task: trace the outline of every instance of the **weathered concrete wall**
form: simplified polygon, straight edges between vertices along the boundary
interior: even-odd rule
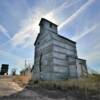
[[[70,78],[77,78],[77,71],[76,67],[77,69],[76,62],[77,53],[76,50],[76,44],[70,43],[70,42],[59,38],[56,34],[53,39],[53,64],[54,72],[58,72],[60,75],[60,72],[62,76],[63,74],[63,79]],[[69,56],[68,58],[66,57]],[[60,41],[58,40],[62,40]],[[62,41],[63,40],[63,43]]]
[[[80,59],[76,59],[77,65],[77,69],[78,77],[80,78],[87,77],[88,73],[87,69],[86,60]]]
[[[51,67],[52,63],[52,47],[53,49],[52,42],[53,44],[52,39],[49,33],[47,32],[43,32],[45,33],[40,33],[40,34],[36,43],[35,48],[35,56],[34,67],[33,76],[34,78],[38,78],[39,79],[44,77],[42,77],[43,75],[41,74],[46,72],[47,73],[51,71],[52,71],[52,65]],[[46,25],[45,27],[47,27]],[[41,65],[40,63],[41,61]],[[45,74],[44,76],[46,76]]]
[[[39,34],[35,44],[35,56],[33,76],[37,79],[48,80],[57,80],[68,79],[80,77],[81,75],[85,75],[86,69],[86,65],[85,61],[81,60],[77,60],[78,57],[77,56],[76,43],[57,34],[57,25],[54,24],[46,20],[42,20],[40,23],[40,34]],[[83,65],[82,70],[79,64],[81,62]],[[82,73],[83,72],[85,73]]]
[[[49,31],[57,33],[57,25],[56,25],[51,22],[45,21],[47,20],[42,20],[42,22],[40,22],[40,33],[46,33],[46,31],[48,31],[51,32]]]
[[[53,72],[41,72],[41,79],[44,80],[63,80],[67,79],[66,73]]]
[[[54,40],[58,40],[55,42],[60,42],[60,44],[64,43],[63,46],[64,44],[69,48],[70,47],[73,47],[73,49],[76,48],[76,44],[71,41],[70,41],[67,39],[61,37],[60,35],[56,34],[52,34],[53,41]],[[69,46],[69,47],[68,47],[68,46]]]

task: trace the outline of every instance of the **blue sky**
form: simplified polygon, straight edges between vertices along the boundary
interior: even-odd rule
[[[77,42],[77,46],[78,54],[79,57],[87,60],[87,66],[91,69],[93,69],[100,73],[100,0],[0,0],[0,64],[5,63],[9,63],[10,65],[10,70],[11,72],[12,68],[16,68],[18,73],[21,69],[25,68],[24,67],[25,59],[27,60],[27,63],[33,64],[34,62],[34,42],[39,31],[39,27],[38,24],[41,18],[45,18],[59,25],[58,30],[59,28],[59,34],[60,34]]]

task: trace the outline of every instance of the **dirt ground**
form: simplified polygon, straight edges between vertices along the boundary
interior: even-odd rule
[[[29,87],[21,88],[17,83],[13,82],[11,78],[7,79],[0,79],[0,100],[100,100],[100,98],[97,98],[96,94],[94,97],[89,96],[91,97],[87,98],[87,96],[83,95],[79,95],[79,91],[74,92],[67,90],[69,91],[54,90],[50,90],[43,88],[33,88]]]

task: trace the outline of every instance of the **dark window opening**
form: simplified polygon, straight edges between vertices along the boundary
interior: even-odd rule
[[[50,25],[51,29],[53,25],[52,24],[51,22]]]
[[[42,54],[41,52],[39,62],[39,67],[41,73],[41,69],[42,61]]]
[[[36,43],[39,45],[40,43],[41,42]]]

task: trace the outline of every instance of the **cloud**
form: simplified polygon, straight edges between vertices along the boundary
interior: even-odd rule
[[[10,71],[12,68],[16,68],[17,70],[20,70],[25,67],[24,65],[25,65],[25,58],[20,57],[14,54],[11,53],[3,50],[0,50],[0,58],[1,60],[0,63],[7,63],[10,64]],[[4,61],[2,62],[2,60]],[[28,60],[30,62],[30,60]],[[32,62],[32,61],[31,62]],[[33,63],[32,63],[33,64]]]
[[[21,27],[17,33],[16,32],[12,39],[12,42],[13,46],[22,45],[24,46],[22,47],[26,47],[30,45],[31,46],[33,46],[33,42],[34,42],[39,31],[39,25],[38,27],[39,22],[42,17],[54,22],[55,23],[59,23],[60,21],[56,18],[55,13],[57,13],[64,9],[65,8],[69,7],[80,1],[81,0],[76,0],[78,1],[71,2],[69,5],[68,1],[65,2],[60,6],[56,8],[49,12],[45,9],[39,8],[38,8],[34,10],[32,9],[31,11],[29,10],[30,13],[28,14],[28,18],[25,19],[21,21],[20,25]]]
[[[83,11],[89,7],[89,5],[90,5],[96,0],[89,0],[82,6],[73,14],[66,20],[59,26],[59,30],[66,25],[67,25],[72,22],[75,18],[79,16]]]
[[[100,59],[100,52],[98,51],[94,51],[96,52],[92,52],[86,55],[86,59],[87,58],[90,63],[91,61],[91,63],[95,61],[99,61]]]
[[[0,25],[0,32],[4,35],[9,39],[11,39],[10,35],[9,35],[7,30],[6,29],[3,25]]]
[[[61,12],[61,11],[70,7],[79,2],[81,0],[76,0],[70,3],[67,1],[65,2],[60,6],[56,8],[51,11],[46,15],[43,17],[46,18],[49,20],[54,22],[55,23],[60,24],[61,23],[60,20],[57,20],[56,22],[55,18],[57,13]]]
[[[49,16],[46,12],[45,14],[46,11],[45,10],[41,8],[42,9],[38,8],[38,9],[32,10],[31,13],[30,13],[26,16],[28,16],[26,19],[22,20],[20,24],[20,28],[18,32],[16,33],[15,34],[12,39],[13,46],[22,45],[25,47],[32,44],[32,46],[34,41],[35,41],[36,37],[39,32],[39,25],[38,27],[39,22],[42,17],[45,18],[52,19],[50,20],[55,21],[54,17],[50,17],[54,15],[51,15],[51,13],[49,13]],[[33,41],[32,43],[29,41]]]
[[[21,26],[18,32],[16,33],[15,34],[12,39],[12,42],[14,46],[21,45],[25,44],[26,42],[31,40],[32,41],[34,42],[37,35],[39,31],[39,27],[38,24],[40,19],[42,15],[42,11],[39,10],[41,9],[37,9],[37,10],[34,14],[33,12],[27,16],[29,17],[21,21],[20,26]]]
[[[94,47],[94,49],[100,49],[100,44],[98,42]]]
[[[71,38],[75,41],[77,41],[88,34],[89,34],[93,31],[99,26],[97,25],[93,25],[93,26],[87,29],[86,31],[82,32],[79,34]]]

